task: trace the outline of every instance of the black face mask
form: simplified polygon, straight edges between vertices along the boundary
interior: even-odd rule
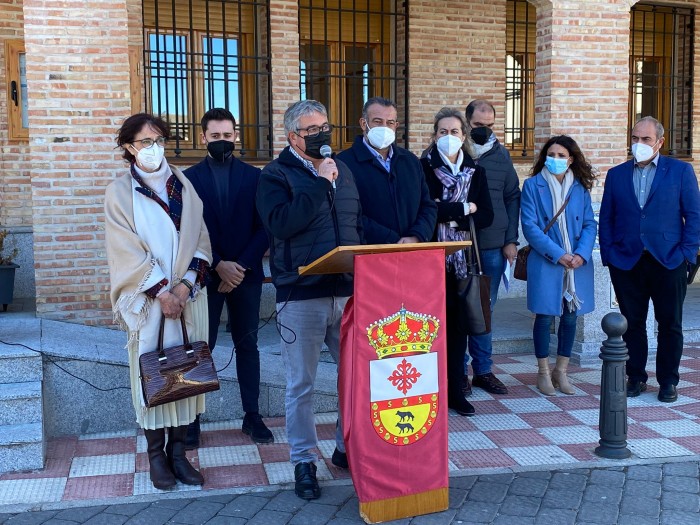
[[[309,136],[303,137],[305,141],[305,154],[312,158],[319,159],[325,158],[320,153],[320,148],[325,145],[330,145],[331,139],[331,131],[319,132],[316,136],[310,137]]]
[[[493,133],[491,129],[485,126],[483,127],[473,128],[470,133],[471,138],[475,144],[479,145],[483,145],[487,143]]]
[[[217,161],[221,162],[225,162],[232,154],[235,148],[235,144],[233,142],[226,140],[217,140],[219,141],[207,142],[207,150],[211,157]]]

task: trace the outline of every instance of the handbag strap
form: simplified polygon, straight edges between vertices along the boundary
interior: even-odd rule
[[[159,334],[158,341],[158,358],[160,362],[165,363],[167,360],[164,350],[163,345],[163,340],[165,321],[165,316],[161,315]],[[180,323],[182,331],[183,337],[183,344],[187,349],[187,354],[192,356],[193,350],[190,345],[185,322],[184,317],[181,313],[180,318]]]
[[[469,217],[470,238],[471,236],[472,248],[471,253],[474,253],[476,257],[478,273],[481,274],[483,273],[482,268],[476,233],[475,229],[474,220],[470,213]]]
[[[570,199],[570,194],[565,200],[561,207],[555,215],[543,230],[543,233],[546,233],[553,225],[559,216],[564,210],[568,203]]]

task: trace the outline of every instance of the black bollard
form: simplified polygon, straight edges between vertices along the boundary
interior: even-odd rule
[[[627,447],[627,404],[625,374],[625,363],[628,359],[627,348],[621,336],[626,332],[628,324],[624,316],[619,313],[612,312],[605,315],[601,323],[602,328],[608,338],[603,342],[599,356],[603,361],[601,380],[601,391],[599,425],[600,440],[595,452],[598,456],[609,459],[626,459],[632,454]]]

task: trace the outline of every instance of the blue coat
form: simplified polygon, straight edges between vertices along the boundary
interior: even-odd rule
[[[563,310],[562,305],[564,266],[556,262],[566,253],[561,232],[556,222],[545,235],[543,230],[558,210],[554,210],[550,189],[542,173],[525,180],[521,198],[521,221],[524,235],[532,249],[528,259],[527,305],[530,312],[547,315],[561,315]],[[570,200],[565,210],[568,231],[573,253],[582,257],[586,263],[574,271],[576,292],[582,302],[581,307],[576,313],[581,316],[594,310],[594,267],[590,260],[595,242],[597,227],[592,208],[590,194],[576,179],[569,192]]]
[[[660,155],[653,182],[644,207],[640,208],[633,186],[633,176],[634,164],[631,160],[613,168],[607,174],[600,213],[600,245],[602,264],[610,264],[622,270],[629,270],[639,261],[645,247],[660,264],[670,269],[677,268],[684,260],[695,262],[700,241],[700,195],[697,181],[691,164]]]

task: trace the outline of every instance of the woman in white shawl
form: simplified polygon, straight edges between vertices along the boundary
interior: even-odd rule
[[[151,481],[157,489],[174,488],[177,479],[186,484],[200,485],[204,482],[201,474],[191,466],[185,455],[185,440],[188,425],[204,410],[204,395],[196,396],[151,408],[145,407],[139,375],[139,355],[156,349],[161,316],[166,317],[163,343],[165,347],[183,343],[179,317],[184,314],[190,340],[206,340],[208,327],[207,302],[203,289],[211,258],[210,240],[203,220],[201,201],[189,182],[177,168],[169,166],[164,159],[164,147],[170,134],[167,124],[161,119],[142,112],[127,118],[118,132],[117,143],[123,150],[123,157],[130,163],[130,172],[118,178],[107,187],[105,199],[105,233],[111,285],[111,297],[115,322],[127,332],[132,398],[136,412],[136,418],[147,439]],[[168,427],[168,443],[165,447],[165,431]]]
[[[566,374],[576,332],[576,317],[594,310],[594,267],[590,260],[596,237],[597,226],[591,204],[590,192],[595,178],[593,170],[575,141],[569,135],[551,137],[543,147],[528,179],[524,182],[521,200],[521,220],[524,236],[532,248],[527,263],[527,304],[530,311],[536,314],[533,330],[533,339],[538,365],[537,387],[544,395],[554,395],[556,386],[564,394],[575,394]],[[559,323],[556,365],[550,374],[549,359],[550,328],[555,316],[560,316]],[[565,207],[551,228],[545,234],[544,229],[562,207]]]

